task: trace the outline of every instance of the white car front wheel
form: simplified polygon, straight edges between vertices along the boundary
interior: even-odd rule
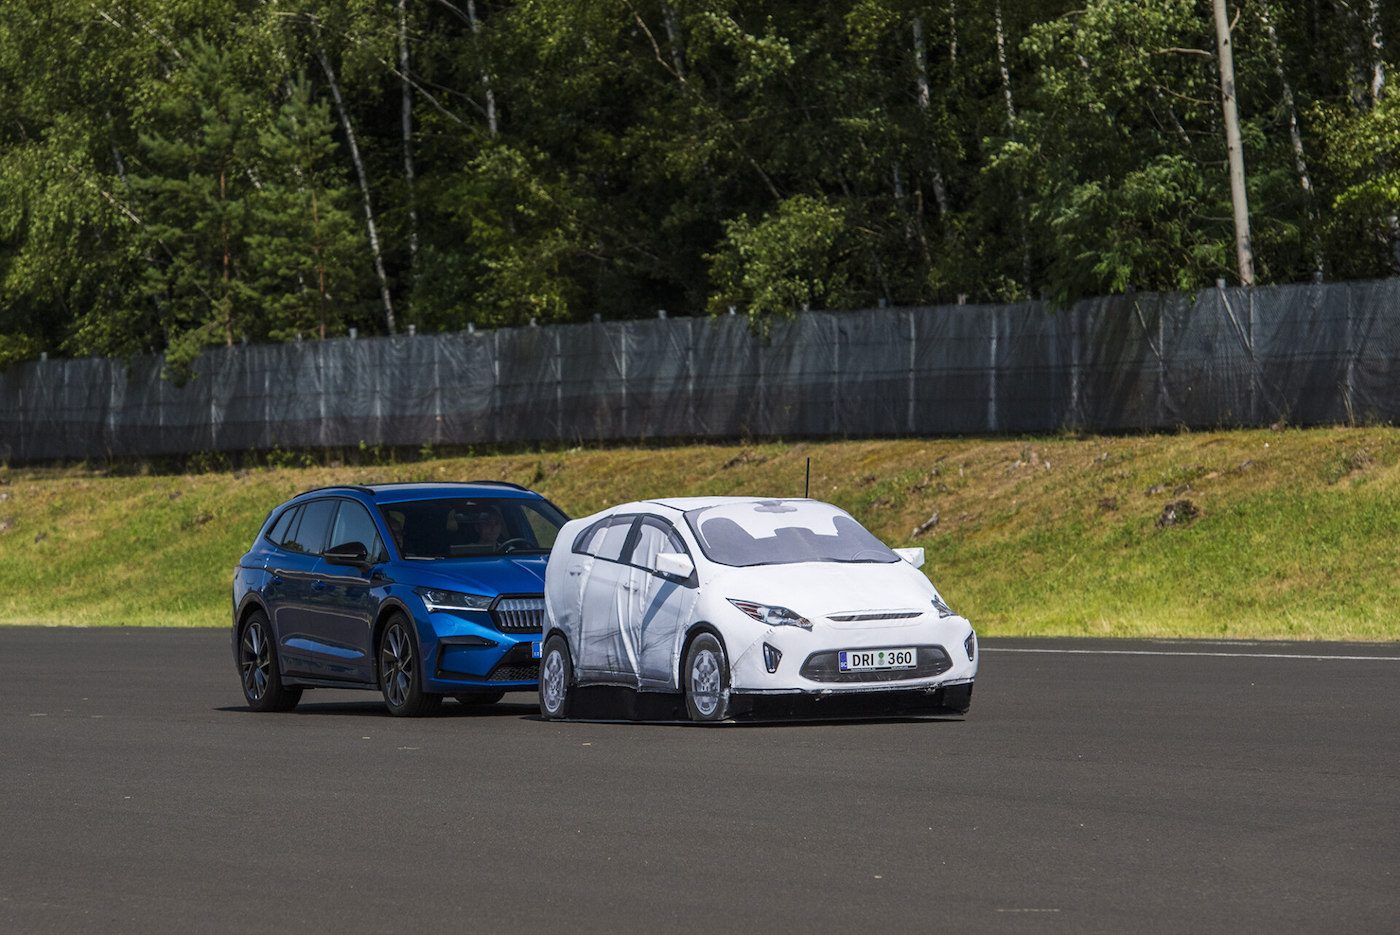
[[[544,646],[540,668],[539,685],[539,703],[542,717],[552,720],[566,717],[572,678],[572,668],[567,643],[563,638],[556,635],[551,637]]]
[[[690,719],[695,722],[710,723],[724,720],[728,713],[729,675],[726,655],[722,643],[711,633],[702,633],[691,642],[684,661],[682,672],[687,709]]]

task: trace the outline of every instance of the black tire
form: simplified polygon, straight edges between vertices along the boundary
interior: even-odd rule
[[[505,691],[481,691],[456,694],[454,697],[460,704],[474,706],[488,705],[500,702],[504,697]]]
[[[539,683],[539,703],[541,716],[549,721],[568,717],[573,685],[572,665],[567,640],[556,633],[545,642],[541,655]]]
[[[285,687],[282,683],[275,644],[268,618],[259,610],[250,614],[240,630],[238,663],[245,699],[252,710],[260,712],[290,711],[296,707],[302,695],[302,689]]]
[[[397,614],[388,620],[381,635],[376,653],[378,679],[387,709],[391,715],[403,717],[419,717],[434,713],[441,705],[442,695],[424,692],[421,656],[413,629],[405,615]]]
[[[684,660],[681,677],[688,715],[692,721],[700,723],[713,723],[725,720],[728,715],[729,672],[726,653],[720,640],[711,633],[701,633],[690,642]]]

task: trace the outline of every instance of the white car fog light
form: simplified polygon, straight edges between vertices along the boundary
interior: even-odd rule
[[[764,642],[763,647],[764,660],[766,669],[770,674],[776,672],[783,654],[774,647]]]
[[[976,638],[975,632],[969,634],[965,641],[965,649],[969,662],[975,661],[976,655]]]

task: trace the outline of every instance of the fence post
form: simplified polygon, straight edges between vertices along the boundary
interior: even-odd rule
[[[628,384],[627,351],[627,329],[631,327],[631,322],[622,322],[618,328],[618,357],[621,382],[621,429],[620,436],[623,440],[630,438],[628,430],[629,389]]]
[[[553,360],[554,366],[556,430],[555,439],[563,439],[564,435],[562,395],[562,349],[561,326],[556,325],[554,329],[554,347]]]
[[[828,313],[834,328],[832,366],[829,387],[832,408],[831,415],[831,430],[834,435],[840,435],[840,398],[839,387],[841,383],[841,341],[843,332],[839,318],[833,313]]]
[[[1081,342],[1079,322],[1082,303],[1076,301],[1067,312],[1071,360],[1070,381],[1070,401],[1068,419],[1069,427],[1078,429],[1082,427],[1085,421],[1080,411],[1081,387],[1082,381]]]
[[[1254,290],[1250,289],[1247,293],[1247,324],[1248,350],[1250,361],[1250,423],[1256,426],[1259,422],[1258,407],[1259,386],[1262,376],[1256,348],[1255,333],[1255,313]]]
[[[750,344],[754,346],[757,359],[757,395],[759,404],[755,420],[758,426],[756,434],[765,434],[764,429],[769,420],[767,418],[768,397],[766,379],[765,357],[764,353],[765,347],[764,341],[759,339],[750,330],[749,337]]]
[[[327,392],[327,381],[326,342],[323,340],[316,343],[315,357],[318,374],[319,404],[319,415],[318,438],[320,444],[323,448],[328,446],[329,436]]]
[[[117,409],[119,404],[118,391],[121,364],[117,361],[109,360],[106,367],[109,387],[106,423],[106,430],[105,447],[110,458],[115,452],[116,440],[118,436],[117,425]]]
[[[432,440],[434,444],[440,444],[443,440],[444,428],[443,398],[441,372],[441,361],[444,350],[445,341],[450,339],[436,335],[426,339],[431,341],[433,360],[433,425]]]
[[[497,442],[502,441],[501,428],[503,424],[501,408],[501,392],[500,381],[501,375],[500,352],[500,338],[501,330],[498,326],[492,330],[492,390],[487,415],[487,425],[491,427],[489,431],[490,440]]]
[[[694,333],[696,320],[692,317],[687,320],[687,384],[689,429],[688,434],[695,435],[701,434],[695,399],[695,340]]]
[[[912,435],[915,430],[916,418],[916,379],[915,375],[916,357],[916,325],[913,309],[907,312],[908,324],[908,372],[907,376],[908,392],[906,423],[906,431]]]
[[[989,348],[987,422],[987,428],[990,433],[998,432],[997,404],[998,378],[998,370],[997,363],[1000,307],[994,307],[989,317],[991,324],[991,332]]]
[[[1158,381],[1158,393],[1159,425],[1166,426],[1168,415],[1168,408],[1167,367],[1165,353],[1164,333],[1165,311],[1159,301],[1157,317],[1158,321],[1157,354],[1159,370]]]
[[[1354,398],[1355,386],[1355,370],[1356,358],[1359,350],[1356,346],[1353,307],[1353,290],[1350,284],[1343,285],[1346,300],[1344,305],[1345,313],[1345,324],[1346,358],[1344,392],[1344,402],[1348,423],[1354,425],[1356,421]]]

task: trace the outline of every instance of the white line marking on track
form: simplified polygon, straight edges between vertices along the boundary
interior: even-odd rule
[[[1075,654],[1100,654],[1123,655],[1220,657],[1354,661],[1400,661],[1400,656],[1313,655],[1280,653],[1241,653],[1194,651],[1126,650],[1107,649],[1101,650],[1078,649],[1018,648],[984,646],[980,647],[983,652],[1004,653]]]

